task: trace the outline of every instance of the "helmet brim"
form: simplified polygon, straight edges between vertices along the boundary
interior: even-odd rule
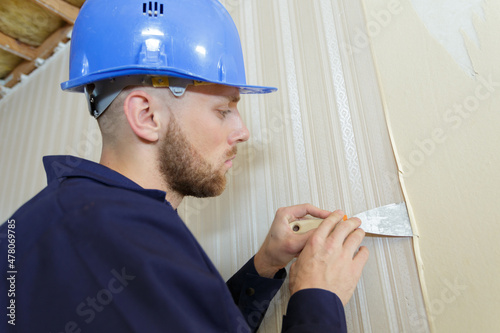
[[[119,69],[119,68],[103,72],[99,72],[84,76],[61,83],[61,87],[63,91],[76,92],[84,93],[84,87],[89,84],[101,81],[110,80],[121,77],[128,76],[168,76],[189,79],[199,81],[210,82],[216,84],[226,85],[238,88],[241,94],[265,94],[277,91],[276,87],[250,85],[230,82],[215,82],[186,73],[180,73],[177,69],[176,71],[163,69],[159,70],[154,70],[142,68],[137,68],[133,69],[129,68],[123,69]]]

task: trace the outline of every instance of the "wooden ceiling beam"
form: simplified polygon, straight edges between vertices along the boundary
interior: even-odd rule
[[[61,42],[65,42],[69,39],[68,35],[73,28],[73,25],[69,24],[62,27],[57,30],[50,35],[36,50],[36,57],[45,59],[51,54],[56,46]]]
[[[1,81],[1,85],[5,88],[11,88],[21,81],[22,76],[30,74],[36,67],[40,65],[39,61],[50,57],[59,43],[69,41],[68,36],[78,15],[80,9],[62,0],[30,0],[41,6],[47,10],[57,15],[67,22],[67,25],[57,30],[38,47],[34,47],[24,43],[20,42],[4,33],[0,32],[0,48],[10,53],[20,57],[26,60],[17,66],[5,79]],[[4,96],[0,92],[0,100]]]
[[[1,32],[0,33],[0,48],[6,51],[24,59],[30,61],[36,59],[36,48],[27,44],[21,42]]]
[[[67,22],[73,25],[75,21],[79,12],[79,8],[68,3],[62,0],[30,0],[40,5],[59,16]]]
[[[4,87],[11,88],[17,84],[21,79],[22,75],[26,75],[30,73],[37,67],[36,62],[37,59],[45,59],[49,57],[60,42],[66,42],[68,39],[68,35],[73,27],[72,25],[67,25],[55,31],[50,37],[45,40],[43,44],[36,49],[34,58],[30,61],[26,61],[17,66],[9,75],[5,83],[4,82]]]

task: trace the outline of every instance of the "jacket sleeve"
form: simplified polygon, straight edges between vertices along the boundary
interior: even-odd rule
[[[347,333],[345,316],[343,304],[337,295],[326,290],[320,289],[307,289],[296,292],[290,299],[288,305],[287,313],[283,318],[282,333],[315,333],[332,332]]]
[[[257,272],[254,265],[254,258],[252,257],[240,270],[227,281],[227,285],[236,305],[237,305],[250,328],[252,332],[256,332],[260,325],[269,306],[271,301],[282,285],[286,277],[286,270],[282,269],[276,273],[273,279],[261,277]]]

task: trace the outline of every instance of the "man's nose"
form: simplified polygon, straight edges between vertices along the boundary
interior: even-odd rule
[[[242,117],[238,117],[238,125],[237,125],[235,130],[233,131],[228,139],[230,145],[231,145],[247,141],[249,139],[250,135],[248,128],[246,126],[241,118]]]

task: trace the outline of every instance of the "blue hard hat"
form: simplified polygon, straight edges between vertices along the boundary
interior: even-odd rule
[[[238,87],[241,93],[268,93],[277,90],[272,87],[246,85],[246,81],[242,51],[238,31],[230,15],[218,0],[166,0],[156,1],[120,0],[87,0],[81,9],[73,29],[70,56],[70,79],[60,85],[64,91],[84,92],[87,85],[102,81],[114,80],[121,77],[142,76],[160,76],[186,79],[220,84]]]

